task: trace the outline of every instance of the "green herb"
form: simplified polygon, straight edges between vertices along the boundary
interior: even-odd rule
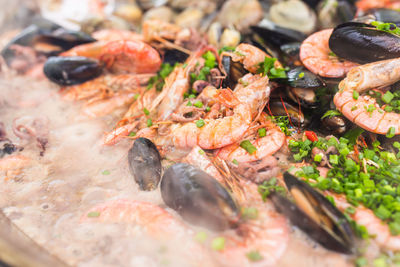
[[[137,92],[134,96],[134,100],[137,100],[140,96],[139,92],[138,94]]]
[[[383,31],[400,36],[400,30],[397,26],[396,24],[392,23],[386,23],[378,21],[374,21],[370,23],[370,24],[374,26],[379,30]]]
[[[395,127],[390,127],[386,135],[387,138],[391,138],[395,136],[396,132],[396,131]]]
[[[148,109],[146,108],[143,109],[144,114],[148,116],[150,113]]]
[[[317,162],[321,162],[322,160],[322,155],[320,154],[316,154],[314,157],[314,161]]]
[[[299,73],[298,78],[303,78],[305,74],[306,73],[303,72]]]
[[[254,220],[258,218],[258,210],[256,208],[252,207],[243,207],[241,210],[241,214],[243,219],[248,220]]]
[[[393,100],[394,96],[390,91],[388,91],[384,94],[383,94],[381,98],[382,98],[382,101],[386,103],[387,104],[388,104]]]
[[[147,89],[151,89],[154,85],[155,86],[157,91],[161,91],[165,83],[165,78],[173,71],[176,66],[177,65],[172,66],[168,63],[164,63],[166,64],[162,64],[160,70],[157,74],[157,75],[150,78],[147,87]]]
[[[238,165],[239,165],[238,161],[235,159],[233,159],[232,162],[233,164]]]
[[[367,259],[363,257],[359,257],[361,258],[357,258],[355,262],[356,266],[359,267],[366,266],[368,263]]]
[[[259,130],[258,128],[258,133],[259,137],[265,137],[266,135],[266,129],[264,128],[260,128]]]
[[[353,111],[357,109],[358,107],[357,106],[353,106],[351,109],[351,111]]]
[[[335,116],[339,116],[342,114],[337,110],[330,110],[326,111],[324,115],[320,118],[322,119],[327,118],[325,117],[331,118]]]
[[[217,237],[212,240],[212,242],[211,246],[213,250],[220,251],[224,249],[225,247],[225,238],[223,237]]]
[[[191,101],[188,101],[186,105],[187,106],[192,106],[193,105]]]
[[[151,127],[153,124],[152,120],[151,119],[147,119],[147,127]]]
[[[208,105],[205,109],[206,112],[209,112],[211,109]]]
[[[102,173],[102,175],[110,175],[110,171],[108,170],[104,170]]]
[[[202,128],[205,124],[204,120],[200,119],[201,120],[196,121],[196,125],[198,128]]]
[[[286,136],[290,136],[292,133],[289,126],[290,123],[289,118],[288,116],[270,116],[271,120],[277,125]]]
[[[194,238],[195,238],[196,241],[200,243],[204,243],[207,240],[208,236],[206,232],[202,231],[201,231],[197,233]]]
[[[200,151],[198,151],[200,155],[204,155],[205,154],[204,150],[200,149],[198,150]]]
[[[99,217],[100,216],[100,212],[96,211],[92,211],[94,212],[89,212],[87,215],[87,217],[92,218]]]
[[[221,54],[222,52],[229,51],[234,51],[235,49],[235,47],[227,46],[225,46],[218,50],[218,53]]]
[[[254,154],[257,150],[255,146],[248,140],[245,140],[240,143],[240,147],[241,147],[247,151],[250,155]]]
[[[263,260],[263,258],[261,254],[257,251],[250,251],[250,252],[246,254],[246,256],[249,260],[250,261],[254,262],[258,261]]]
[[[129,137],[132,137],[136,136],[136,132],[133,131],[128,134]]]
[[[355,90],[353,90],[353,99],[356,100],[359,98],[359,93]]]
[[[352,145],[356,144],[356,142],[358,138],[364,131],[362,128],[356,127],[346,132],[343,137],[348,140],[349,144]]]
[[[331,51],[327,54],[332,57],[337,57],[337,55],[333,52]]]
[[[202,56],[205,60],[205,66],[209,68],[210,69],[214,68],[216,65],[216,59],[215,55],[210,51],[205,52]]]
[[[202,108],[203,107],[203,103],[200,101],[196,101],[194,104],[195,107]]]
[[[277,78],[286,78],[287,76],[284,68],[276,68],[275,69],[274,64],[277,60],[278,59],[274,58],[265,57],[264,62],[262,63],[260,63],[257,73],[262,73],[260,74],[267,75],[270,79]]]
[[[376,259],[373,262],[373,266],[376,267],[387,267],[389,266],[386,261],[386,258],[384,257],[380,257]]]
[[[285,190],[285,188],[277,184],[277,178],[272,178],[268,180],[263,182],[264,183],[258,186],[258,191],[261,195],[263,200],[265,201],[270,194],[274,192],[281,193],[279,194],[284,194]]]

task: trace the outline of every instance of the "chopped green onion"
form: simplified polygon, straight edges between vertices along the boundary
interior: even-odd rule
[[[153,124],[152,120],[151,119],[147,119],[147,127],[151,127]]]
[[[92,218],[99,217],[100,216],[100,212],[96,211],[92,211],[94,212],[89,212],[87,215],[87,217]]]
[[[204,155],[205,154],[204,150],[200,149],[198,150],[200,151],[198,151],[200,155]]]
[[[391,138],[394,137],[396,132],[395,127],[390,127],[386,135],[387,138]]]
[[[266,129],[264,128],[260,128],[259,130],[258,128],[258,133],[259,137],[265,137],[266,135]]]
[[[238,165],[239,165],[239,162],[235,159],[233,159],[232,162],[233,164]]]
[[[194,238],[195,238],[196,241],[200,243],[204,243],[207,239],[208,236],[206,232],[202,231],[201,231],[197,233]]]
[[[240,143],[240,147],[241,147],[247,151],[248,153],[252,155],[253,154],[257,151],[256,147],[248,140],[245,140]]]
[[[394,97],[394,95],[389,91],[388,91],[384,94],[383,94],[381,98],[383,99],[381,100],[387,104],[389,104],[391,102]]]
[[[224,249],[225,247],[225,238],[223,237],[217,237],[212,240],[212,242],[211,246],[213,250],[220,251]]]
[[[102,173],[102,175],[110,175],[110,171],[108,170],[104,170]]]
[[[143,109],[144,114],[148,116],[150,113],[148,109],[146,108]]]
[[[303,78],[305,74],[303,73],[305,72],[300,72],[298,76],[298,78]]]
[[[245,207],[241,209],[242,218],[245,219],[250,220],[254,220],[258,218],[258,210],[256,208],[252,207]]]
[[[353,99],[357,100],[359,97],[359,93],[355,90],[353,90]]]
[[[136,136],[136,132],[133,131],[128,134],[129,137],[132,137]]]
[[[196,121],[196,125],[198,128],[202,128],[205,124],[204,120],[200,119],[201,120]]]
[[[263,260],[263,258],[261,254],[257,251],[250,251],[250,252],[246,254],[246,256],[249,260],[250,261],[254,262],[258,261]]]
[[[196,101],[194,104],[195,107],[202,108],[203,107],[203,103],[200,101]]]

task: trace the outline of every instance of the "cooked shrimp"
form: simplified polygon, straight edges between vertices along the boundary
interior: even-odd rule
[[[73,48],[61,54],[63,56],[80,56],[94,58],[98,59],[106,64],[107,68],[115,72],[143,74],[144,73],[154,73],[158,71],[162,62],[160,56],[156,50],[149,45],[141,41],[135,40],[121,40],[117,41],[113,41],[109,42],[105,41],[98,41],[93,43],[80,45]]]
[[[340,91],[335,95],[334,100],[337,109],[341,111],[344,116],[366,130],[380,134],[386,134],[389,130],[394,129],[395,135],[400,134],[400,114],[393,112],[387,112],[377,104],[375,99],[367,95],[361,95],[355,100],[353,96],[353,91],[356,91],[360,94],[377,87],[384,87],[394,83],[400,79],[400,59],[390,59],[360,66],[351,70],[345,79],[339,85]]]
[[[252,45],[245,43],[240,43],[236,48],[234,52],[228,52],[221,55],[227,54],[231,56],[233,61],[243,63],[244,67],[248,70],[253,73],[257,72],[259,68],[259,65],[264,62],[265,58],[270,56],[260,49]],[[282,68],[281,62],[277,61],[276,60],[274,64],[275,68]]]
[[[222,148],[216,151],[216,155],[220,158],[226,160],[230,162],[236,159],[239,163],[244,162],[250,162],[260,160],[277,152],[284,144],[286,140],[285,134],[278,127],[268,120],[263,126],[265,127],[266,131],[266,136],[257,139],[258,133],[255,133],[256,137],[250,141],[257,150],[252,154],[250,154],[237,143],[232,144]]]
[[[374,214],[373,211],[361,205],[355,207],[355,212],[351,217],[359,224],[365,226],[369,234],[373,236],[378,245],[386,249],[393,251],[400,251],[400,236],[393,236],[390,232],[389,226],[385,223]],[[346,200],[344,196],[331,193],[328,194],[333,197],[338,208],[342,211],[351,206]]]
[[[134,40],[143,41],[143,36],[140,34],[136,33],[132,31],[125,30],[111,29],[113,30],[108,29],[104,29],[92,33],[92,37],[97,40],[102,41],[108,41],[129,40]]]
[[[300,48],[300,58],[305,67],[315,74],[325,77],[333,78],[337,78],[344,77],[350,70],[359,65],[349,61],[339,59],[335,55],[331,55],[331,52],[329,48],[329,39],[333,29],[327,29],[315,33],[306,38],[303,42]]]
[[[0,159],[0,175],[4,174],[6,180],[11,179],[20,174],[21,174],[23,168],[24,168],[31,164],[31,159],[21,155],[10,155],[12,156],[5,157]]]
[[[98,117],[103,116],[112,112],[118,108],[126,106],[130,104],[134,100],[135,96],[135,92],[126,91],[114,95],[113,97],[99,100],[88,103],[86,103],[83,107],[83,113],[90,117]]]
[[[258,212],[258,217],[254,220],[242,222],[238,228],[242,230],[240,234],[234,233],[227,233],[223,235],[226,241],[225,247],[222,251],[214,252],[215,257],[222,266],[276,266],[278,261],[282,256],[286,249],[289,239],[289,234],[288,223],[284,217],[268,208],[266,203],[263,202],[255,184],[243,181],[239,181],[237,185],[241,190],[232,189],[233,195],[242,207],[250,207],[257,208]],[[198,153],[198,146],[190,153],[186,159],[192,164],[198,167],[218,180],[222,177],[215,166],[213,166],[210,160],[202,153]],[[261,257],[260,261],[251,262],[246,255],[251,252],[258,253]],[[245,196],[241,195],[244,190]]]
[[[400,1],[396,0],[360,0],[356,2],[356,6],[359,10],[366,11],[371,9],[384,8],[395,9],[399,9],[400,7]]]
[[[205,149],[212,149],[224,147],[240,140],[248,129],[256,116],[258,115],[268,100],[270,92],[269,81],[267,76],[257,76],[256,80],[244,87],[237,88],[232,94],[239,102],[233,109],[233,115],[215,119],[204,119],[205,125],[199,128],[194,121],[180,125],[174,125],[171,131],[171,136],[174,146],[184,148],[192,147],[196,144]],[[252,73],[243,78],[246,79],[249,77],[253,77]]]
[[[134,131],[139,124],[143,114],[143,109],[150,106],[154,100],[157,95],[157,92],[155,88],[150,89],[152,90],[146,90],[143,95],[138,98],[138,100],[133,102],[121,121],[120,120],[120,125],[111,132],[105,135],[104,140],[104,145],[112,145],[117,143],[120,139],[129,135],[133,131]]]
[[[151,236],[157,238],[164,238],[173,237],[174,235],[183,233],[185,228],[181,222],[177,220],[165,210],[154,204],[126,199],[119,199],[95,206],[89,210],[89,211],[82,215],[81,222],[124,223],[137,225],[142,228]],[[100,216],[95,217],[91,217],[87,215],[91,213],[95,213]]]

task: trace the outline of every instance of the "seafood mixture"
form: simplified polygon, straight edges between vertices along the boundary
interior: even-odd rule
[[[62,264],[74,266],[294,266],[399,266],[400,259],[400,0],[236,0],[219,1],[199,0],[83,0],[43,1],[27,4],[12,18],[0,17],[0,21],[12,23],[1,31],[0,92],[0,201],[2,212],[15,225]],[[12,257],[0,257],[5,263],[13,265]]]

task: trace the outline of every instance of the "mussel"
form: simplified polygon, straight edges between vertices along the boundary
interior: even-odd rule
[[[44,66],[44,73],[48,79],[57,84],[65,86],[79,84],[97,77],[102,73],[102,66],[97,60],[89,58],[83,57],[50,57],[46,62]]]
[[[212,177],[203,171],[191,165],[183,163],[178,163],[166,170],[162,178],[160,187],[162,197],[166,205],[175,210],[186,220],[190,223],[208,228],[212,230],[219,231],[225,230],[236,226],[238,215],[238,208],[230,195],[225,188],[221,185]]]
[[[161,157],[157,148],[149,139],[143,138],[138,138],[131,147],[128,152],[128,157],[129,167],[132,174],[136,182],[141,190],[148,191],[154,190],[157,188],[161,178],[161,172],[162,168],[161,163]]]
[[[321,122],[322,130],[328,134],[341,135],[345,133],[348,129],[348,125],[349,125],[347,120],[344,116],[340,115],[336,115],[334,116],[329,116],[322,119],[321,118]]]
[[[243,65],[242,64],[238,62],[234,62],[230,56],[222,56],[222,61],[221,59],[222,67],[223,67],[226,74],[226,76],[223,82],[223,87],[225,87],[234,88],[240,78],[244,76],[248,71],[244,69]]]
[[[357,22],[349,22],[340,25],[335,28],[329,40],[329,47],[338,57],[362,64],[371,62],[400,57],[400,37],[396,35],[380,30],[371,25]]]
[[[392,9],[378,8],[379,9],[370,10],[370,12],[369,13],[373,15],[377,21],[379,21],[387,23],[393,23],[399,25],[400,23],[400,12],[397,10]]]
[[[286,171],[284,174],[284,180],[289,192],[295,201],[295,203],[283,196],[277,193],[273,193],[271,198],[278,211],[288,217],[292,224],[298,227],[314,240],[326,248],[338,252],[348,254],[354,253],[355,243],[355,236],[351,226],[344,215],[330,202],[322,195],[305,182],[301,181]]]
[[[273,116],[285,116],[289,117],[290,124],[294,127],[300,127],[300,128],[304,127],[308,125],[309,121],[305,116],[303,112],[300,112],[299,108],[297,108],[291,104],[290,104],[283,100],[279,99],[271,99],[269,103],[268,104],[268,110],[266,110],[267,113]]]
[[[1,53],[7,65],[11,67],[15,54],[15,46],[28,47],[40,54],[47,56],[54,56],[61,52],[69,49],[77,45],[97,41],[90,36],[82,32],[76,31],[72,31],[65,29],[54,23],[43,19],[39,19],[33,24],[24,29],[23,31],[11,40],[4,48]]]

